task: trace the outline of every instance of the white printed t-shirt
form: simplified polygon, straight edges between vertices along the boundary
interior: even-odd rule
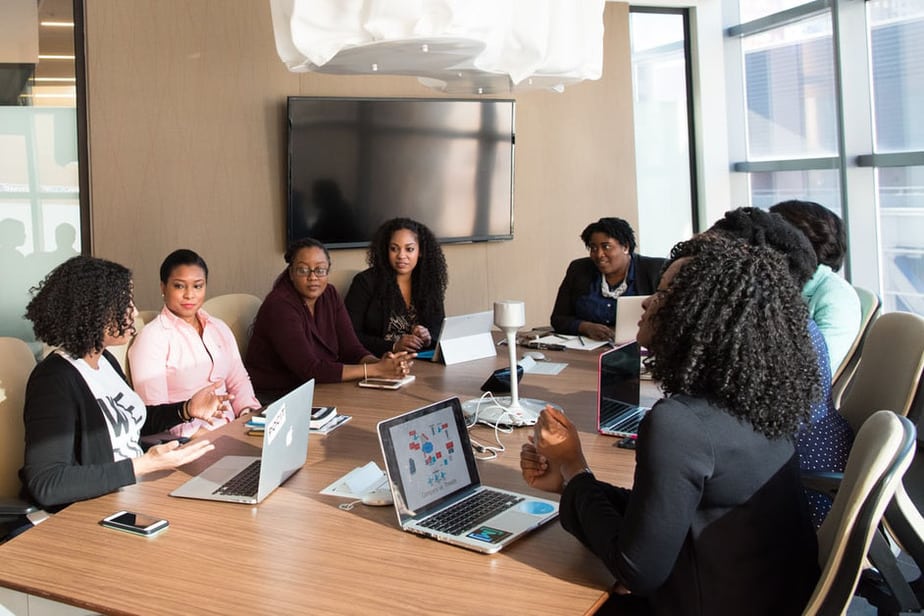
[[[59,355],[65,358],[78,370],[95,398],[106,421],[113,447],[113,455],[114,461],[139,457],[144,453],[139,444],[141,429],[146,419],[147,411],[145,404],[105,358],[101,356],[99,360],[99,369],[94,369],[81,358],[75,359],[64,352],[58,351]]]

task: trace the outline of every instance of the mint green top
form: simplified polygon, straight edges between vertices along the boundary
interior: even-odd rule
[[[802,290],[803,299],[807,302],[811,318],[815,321],[821,331],[828,349],[832,374],[836,372],[851,347],[860,327],[861,311],[859,298],[852,286],[843,278],[833,271],[829,266],[823,264],[818,266],[815,273]]]

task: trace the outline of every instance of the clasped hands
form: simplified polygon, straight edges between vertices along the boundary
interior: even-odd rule
[[[430,333],[427,328],[421,325],[415,325],[410,334],[403,334],[393,345],[393,351],[398,352],[404,351],[407,352],[416,352],[427,347],[431,344],[432,340]]]
[[[528,437],[529,442],[523,444],[520,454],[520,467],[524,480],[532,487],[551,492],[561,493],[565,483],[587,466],[576,427],[563,412],[549,405],[540,414],[534,430],[534,434]]]

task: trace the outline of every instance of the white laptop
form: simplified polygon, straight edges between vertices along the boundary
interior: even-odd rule
[[[494,553],[531,530],[557,518],[559,503],[510,491],[487,487],[481,484],[459,398],[450,398],[378,423],[378,433],[400,527],[404,530],[484,553]]]
[[[620,296],[616,302],[616,316],[614,330],[614,342],[617,345],[636,340],[638,329],[638,324],[644,311],[642,307],[642,302],[650,296]]]
[[[170,496],[251,504],[260,503],[279,486],[304,465],[307,458],[310,421],[314,389],[313,378],[265,408],[266,423],[261,456],[225,456],[172,492]]]
[[[444,318],[433,357],[433,362],[440,361],[447,365],[496,356],[495,344],[491,333],[494,319],[493,310],[450,317]]]
[[[599,355],[597,428],[599,433],[610,436],[636,438],[639,425],[649,409],[640,405],[640,345],[634,340]]]

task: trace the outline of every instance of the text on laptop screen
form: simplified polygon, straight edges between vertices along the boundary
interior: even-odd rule
[[[391,426],[388,431],[400,476],[399,480],[405,499],[405,505],[412,512],[469,486],[474,482],[462,448],[470,446],[467,432],[460,434],[452,405],[448,401],[440,408],[435,410],[431,407],[422,410],[429,412],[411,414],[406,421]]]
[[[601,355],[600,396],[601,402],[609,399],[632,405],[639,405],[639,388],[640,360],[639,345],[635,343],[630,343]]]

